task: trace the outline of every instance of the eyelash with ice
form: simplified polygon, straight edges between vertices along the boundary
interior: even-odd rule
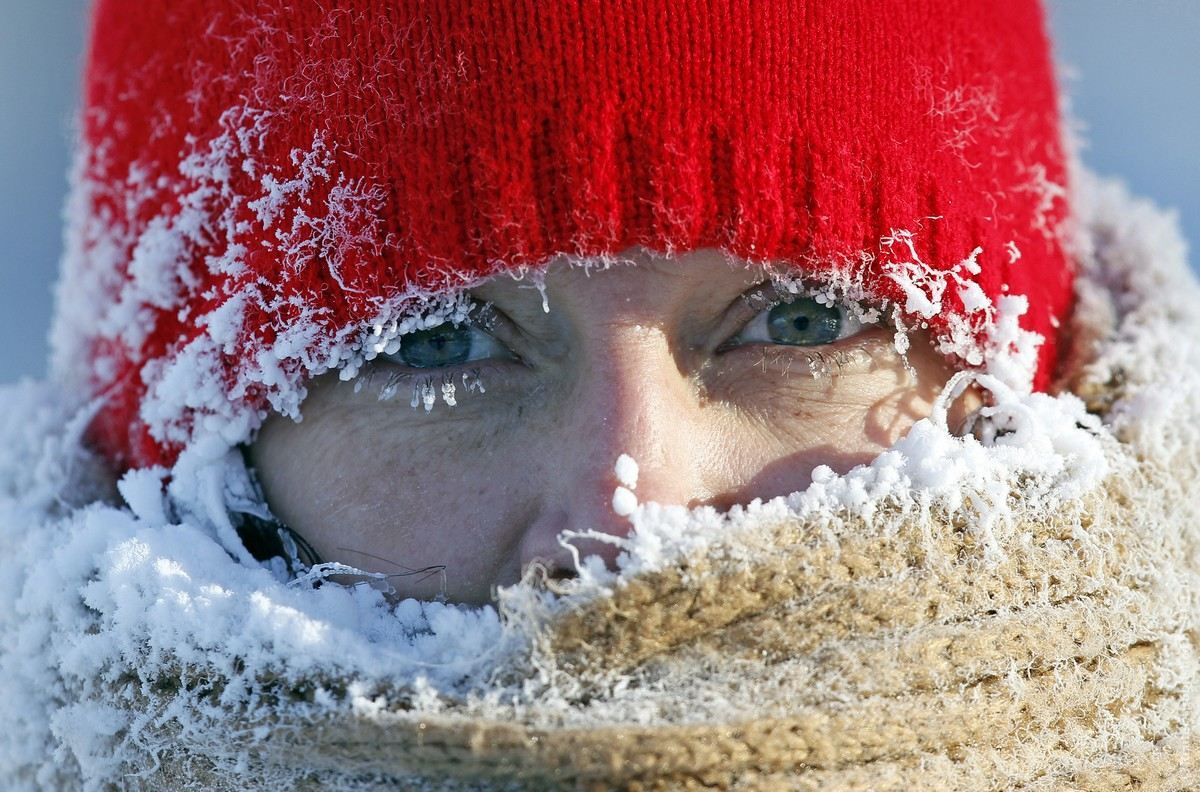
[[[775,370],[786,378],[791,374],[803,373],[816,380],[827,379],[833,375],[844,373],[846,368],[854,365],[858,359],[859,350],[853,349],[826,350],[820,347],[800,347],[775,344],[755,344],[752,348],[758,352],[759,356],[755,365],[767,370]]]
[[[365,389],[378,388],[377,397],[378,401],[391,401],[407,387],[410,394],[410,406],[414,409],[422,405],[427,413],[431,411],[439,397],[449,406],[456,406],[460,385],[466,393],[487,393],[483,381],[483,366],[476,366],[464,371],[459,367],[426,373],[419,370],[396,370],[386,371],[377,367],[369,367],[355,380],[354,391],[358,393]]]

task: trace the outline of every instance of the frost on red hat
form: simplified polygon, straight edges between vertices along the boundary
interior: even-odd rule
[[[1071,303],[1072,270],[1064,249],[1065,167],[1049,48],[1037,0],[930,2],[907,0],[576,0],[502,4],[468,0],[320,3],[291,0],[97,0],[54,341],[56,375],[104,398],[92,437],[119,467],[170,464],[189,443],[245,441],[270,408],[295,415],[310,376],[339,367],[347,374],[406,327],[403,319],[445,307],[438,300],[495,273],[542,265],[555,254],[598,255],[638,245],[667,253],[714,246],[749,260],[781,262],[819,283],[850,284],[892,309],[900,325],[929,325],[940,348],[969,366],[1006,366],[1019,386],[1047,387],[1056,358],[1056,327]]]

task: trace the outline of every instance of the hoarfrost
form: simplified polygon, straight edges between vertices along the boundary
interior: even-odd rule
[[[616,461],[614,468],[614,473],[619,483],[623,486],[631,490],[636,489],[639,472],[639,468],[638,464],[632,457],[627,454],[621,454]]]
[[[640,573],[665,568],[715,543],[750,548],[767,527],[783,519],[873,515],[897,507],[967,512],[991,560],[997,564],[1021,537],[1007,518],[1014,485],[1027,505],[1047,511],[1091,491],[1119,465],[1169,464],[1198,442],[1196,425],[1178,419],[1200,414],[1195,283],[1187,270],[1182,242],[1172,219],[1109,184],[1084,179],[1079,204],[1089,226],[1073,338],[1090,349],[1080,364],[1082,395],[1029,393],[1022,385],[1023,356],[1034,344],[1016,320],[1027,307],[1019,295],[1004,296],[994,307],[1001,349],[984,350],[986,371],[960,374],[948,385],[932,414],[880,457],[843,475],[818,466],[806,488],[784,497],[744,504],[725,513],[636,501],[636,462],[624,455],[617,461],[613,509],[628,516],[634,530],[625,538],[599,535],[622,548],[614,571],[593,559],[579,560],[579,576],[554,595],[525,582],[501,590],[495,608],[409,600],[394,604],[372,586],[287,584],[267,567],[250,561],[229,522],[228,503],[245,495],[236,456],[229,448],[250,427],[235,428],[206,446],[189,447],[172,470],[137,470],[112,483],[84,448],[83,429],[96,404],[80,404],[62,384],[25,383],[0,389],[0,629],[0,703],[10,725],[0,737],[0,775],[29,788],[121,784],[130,767],[150,766],[170,748],[162,734],[208,747],[230,767],[246,760],[243,745],[264,741],[281,712],[304,719],[337,710],[371,718],[399,704],[414,714],[438,714],[451,699],[472,713],[508,718],[534,695],[543,703],[562,700],[560,717],[586,718],[566,702],[579,691],[556,690],[554,669],[533,666],[521,684],[510,687],[494,670],[532,656],[544,618],[609,594]],[[114,686],[129,667],[145,679],[171,680],[181,668],[225,681],[210,698],[183,687],[167,708],[141,706],[159,694],[148,688]],[[950,404],[971,384],[992,394],[965,436],[946,424]],[[270,704],[255,693],[265,678],[314,690],[307,699]],[[383,310],[362,336],[389,343],[415,324]],[[359,366],[366,338],[348,338],[319,365]],[[919,292],[914,307],[931,307],[939,289],[918,270],[897,270]],[[205,381],[168,368],[146,373],[171,389],[204,388]],[[1089,382],[1109,384],[1103,421],[1085,405]],[[397,689],[411,691],[402,703],[390,698]],[[483,388],[464,374],[463,389]],[[201,404],[214,396],[202,390],[193,399]]]
[[[622,517],[629,517],[637,510],[638,504],[637,496],[629,489],[624,486],[618,486],[614,491],[612,499],[612,507],[615,514]]]

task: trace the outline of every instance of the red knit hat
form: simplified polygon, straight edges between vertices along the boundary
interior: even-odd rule
[[[906,325],[927,324],[943,350],[976,367],[1017,360],[1015,380],[1045,388],[1056,361],[1056,327],[1071,303],[1072,272],[1063,248],[1065,168],[1049,49],[1037,0],[704,0],[544,0],[534,3],[260,0],[97,0],[54,344],[57,374],[104,398],[92,437],[119,467],[170,464],[184,447],[211,439],[226,444],[247,440],[270,408],[295,414],[308,377],[338,367],[350,376],[373,346],[407,328],[403,321],[490,274],[543,264],[556,253],[611,254],[635,245],[675,253],[712,245],[747,259],[783,263],[819,282],[856,283]]]

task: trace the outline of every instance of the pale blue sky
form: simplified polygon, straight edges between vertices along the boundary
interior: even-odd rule
[[[1200,240],[1200,79],[1200,0],[1048,0],[1058,59],[1079,75],[1066,83],[1076,116],[1084,122],[1090,144],[1083,158],[1099,172],[1122,175],[1137,192],[1179,209],[1190,241]],[[61,206],[66,185],[69,133],[83,39],[85,0],[0,0],[0,163],[0,382],[44,374],[52,282],[61,250]]]

